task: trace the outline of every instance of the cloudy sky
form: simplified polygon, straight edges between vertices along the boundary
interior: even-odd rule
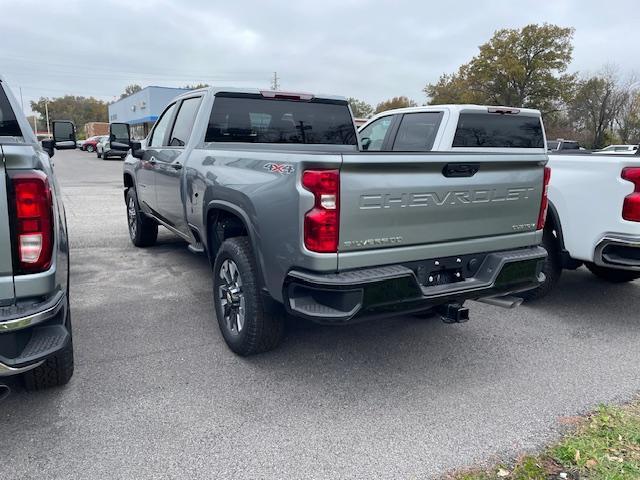
[[[31,100],[42,96],[53,97],[69,94],[89,96],[112,101],[129,84],[179,86],[201,82],[229,86],[268,87],[274,71],[278,71],[282,89],[329,93],[359,97],[373,104],[394,95],[406,95],[422,103],[425,99],[422,88],[444,72],[452,72],[477,53],[477,46],[488,40],[496,29],[546,22],[575,27],[573,71],[594,72],[607,63],[617,64],[623,72],[640,72],[640,3],[636,0],[581,0],[409,1],[325,0],[319,1],[261,0],[210,1],[148,0],[63,1],[0,0],[0,70],[19,99],[21,86],[25,108]]]

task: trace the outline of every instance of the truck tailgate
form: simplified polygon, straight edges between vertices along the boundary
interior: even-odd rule
[[[535,231],[541,202],[544,166],[547,157],[543,154],[469,153],[419,153],[367,152],[344,155],[340,176],[341,187],[340,208],[340,252],[346,252],[430,244],[508,235]]]
[[[0,306],[5,306],[14,302],[13,268],[12,263],[12,253],[10,237],[7,191],[7,185],[5,171],[5,165],[4,156],[0,145]]]

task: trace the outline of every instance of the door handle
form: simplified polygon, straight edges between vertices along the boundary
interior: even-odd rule
[[[176,170],[179,170],[183,168],[182,164],[178,163],[174,163],[173,165],[172,163],[172,167]]]
[[[151,156],[149,160],[149,163],[153,165],[155,165],[157,162],[155,157],[153,156]]]

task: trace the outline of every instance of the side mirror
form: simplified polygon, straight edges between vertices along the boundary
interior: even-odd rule
[[[129,124],[123,123],[110,123],[109,133],[110,145],[112,150],[121,151],[127,151],[132,148],[132,144],[130,136],[130,128]]]
[[[366,137],[361,139],[361,142],[363,150],[368,150],[369,147],[371,143],[371,139]]]
[[[54,147],[59,150],[76,149],[76,138],[75,125],[69,121],[53,121],[53,139]]]
[[[142,150],[142,146],[141,142],[136,141],[132,141],[131,144],[132,156],[139,159],[142,159],[144,151]]]
[[[44,139],[46,140],[42,140],[41,144],[43,149],[46,151],[50,158],[54,156],[55,150],[54,151],[55,145],[55,141],[51,139]]]

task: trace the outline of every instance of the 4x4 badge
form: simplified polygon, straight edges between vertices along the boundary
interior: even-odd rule
[[[279,173],[283,175],[288,175],[294,172],[295,170],[293,166],[289,164],[271,163],[267,163],[263,167],[273,173]]]

